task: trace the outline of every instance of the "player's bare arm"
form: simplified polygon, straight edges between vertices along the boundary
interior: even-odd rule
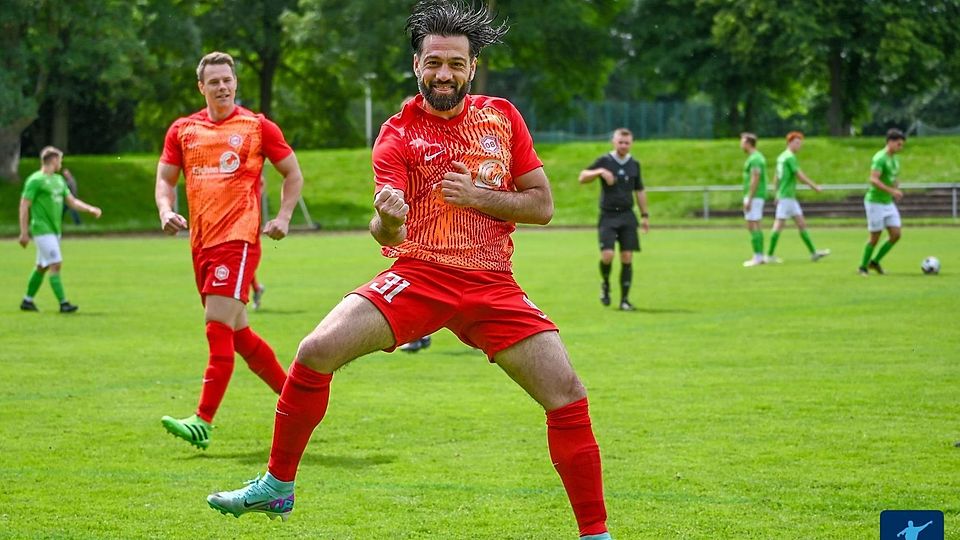
[[[513,180],[518,191],[503,191],[480,188],[474,184],[472,173],[463,162],[453,161],[454,171],[447,172],[444,176],[441,184],[444,201],[455,206],[474,208],[493,217],[511,222],[546,225],[552,218],[554,208],[549,182],[541,166]]]
[[[388,186],[383,187],[374,200],[374,206],[376,213],[369,226],[372,235],[382,246],[395,246],[405,241],[407,230],[405,224],[407,215],[409,211],[409,205],[405,202],[403,191]]]
[[[29,217],[30,209],[32,205],[32,200],[21,198],[19,209],[19,227],[20,229],[18,241],[21,246],[25,248],[29,243],[30,239],[29,232]]]
[[[296,205],[301,195],[304,179],[295,154],[291,153],[290,155],[274,164],[274,166],[283,177],[281,188],[281,199],[280,208],[276,217],[265,224],[263,231],[267,236],[275,240],[279,240],[285,237],[289,231],[289,224]]]
[[[885,185],[880,178],[881,174],[879,170],[872,170],[871,173],[870,182],[879,189],[891,194],[895,200],[899,202],[903,197],[903,192],[896,188],[900,183],[896,182],[893,187]]]
[[[579,182],[582,184],[591,182],[600,176],[608,185],[613,185],[615,182],[615,178],[612,172],[604,168],[598,168],[596,169],[586,169],[582,171],[579,176]]]
[[[155,197],[162,229],[166,233],[172,235],[188,227],[187,220],[181,215],[173,211],[173,206],[176,200],[176,187],[180,172],[180,167],[160,162],[158,165],[155,192]]]
[[[810,186],[814,191],[818,192],[818,193],[822,191],[822,188],[808,177],[800,170],[797,171],[797,176],[800,181]]]
[[[95,218],[99,219],[103,211],[98,207],[89,204],[75,197],[71,194],[67,194],[65,201],[68,206],[74,210],[83,211],[92,214]]]

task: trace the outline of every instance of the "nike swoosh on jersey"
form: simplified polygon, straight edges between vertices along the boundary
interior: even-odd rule
[[[443,153],[443,149],[431,154],[426,154],[424,155],[424,159],[425,163],[430,161],[438,156]]]
[[[225,281],[213,281],[212,284],[212,286],[217,287],[226,285],[228,283]]]

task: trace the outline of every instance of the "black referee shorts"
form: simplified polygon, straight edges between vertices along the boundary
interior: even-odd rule
[[[599,220],[599,242],[601,250],[613,250],[618,241],[621,251],[640,251],[640,246],[638,230],[639,224],[636,216],[632,209],[618,212],[602,211]]]

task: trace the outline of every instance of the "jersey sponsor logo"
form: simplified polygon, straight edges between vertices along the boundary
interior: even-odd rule
[[[220,157],[219,173],[231,173],[236,171],[240,166],[240,157],[236,152],[230,151],[226,151]]]
[[[229,277],[230,273],[229,268],[225,265],[220,265],[214,270],[214,275],[217,280],[225,280]]]
[[[231,134],[228,139],[228,144],[234,148],[238,148],[242,145],[243,141],[243,137],[238,134]]]
[[[213,174],[217,174],[221,172],[220,167],[210,166],[193,166],[191,169],[192,176],[208,175]]]
[[[500,149],[500,146],[498,138],[495,135],[489,134],[484,136],[480,140],[480,145],[483,150],[488,153],[493,154],[499,153]]]
[[[505,164],[499,159],[490,159],[484,161],[479,165],[477,174],[474,180],[474,184],[478,187],[489,189],[498,189],[502,187],[507,174],[507,169]]]

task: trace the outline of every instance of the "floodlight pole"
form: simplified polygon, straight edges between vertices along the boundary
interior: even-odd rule
[[[377,77],[376,73],[368,72],[363,75],[363,80],[365,100],[365,133],[366,147],[372,147],[372,106],[371,85],[371,81]]]

